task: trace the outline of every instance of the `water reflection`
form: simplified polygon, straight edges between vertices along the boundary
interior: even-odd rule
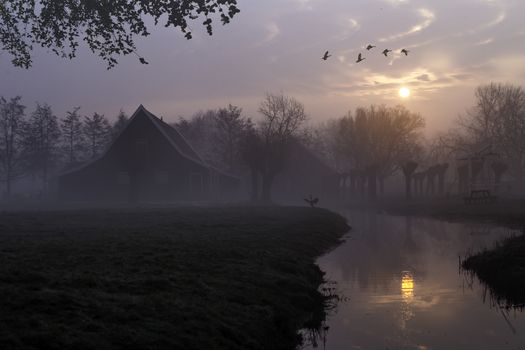
[[[480,224],[451,223],[423,218],[394,217],[368,212],[349,212],[347,217],[354,229],[346,243],[318,261],[321,267],[327,274],[327,278],[338,282],[338,288],[349,300],[339,304],[336,310],[328,318],[329,336],[322,343],[328,350],[349,349],[511,349],[525,348],[525,317],[520,311],[508,312],[483,303],[485,288],[472,278],[466,283],[465,276],[458,273],[458,257],[491,246],[493,242],[509,234],[509,230]]]
[[[402,276],[401,285],[401,289],[403,298],[407,303],[411,301],[414,296],[414,280],[412,274],[408,271],[403,271]]]

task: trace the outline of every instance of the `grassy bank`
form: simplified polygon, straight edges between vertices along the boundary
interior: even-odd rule
[[[355,202],[347,204],[349,208],[360,210],[366,210],[383,211],[393,215],[402,215],[425,216],[432,217],[448,221],[482,221],[495,223],[516,228],[525,227],[525,199],[520,199],[500,198],[497,202],[490,204],[478,204],[466,205],[461,198],[456,197],[440,198],[428,198],[408,200],[402,197],[396,198],[379,199],[373,202]]]
[[[508,305],[525,307],[525,236],[521,235],[522,236],[510,238],[500,242],[492,249],[480,252],[467,258],[462,264],[464,269],[475,272],[479,279],[488,285],[493,293],[493,295],[498,301]]]
[[[347,228],[344,218],[325,210],[308,208],[190,208],[178,209],[4,213],[0,214],[0,348],[24,349],[292,349],[297,341],[297,330],[319,309],[323,299],[317,289],[322,280],[322,273],[314,263],[315,258],[337,243]]]

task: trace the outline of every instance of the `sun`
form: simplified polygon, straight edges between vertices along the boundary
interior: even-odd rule
[[[399,96],[403,98],[407,98],[410,97],[411,93],[409,88],[405,87],[402,87],[399,91]]]

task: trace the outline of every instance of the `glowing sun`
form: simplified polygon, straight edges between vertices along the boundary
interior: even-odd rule
[[[410,89],[406,87],[402,87],[399,91],[399,96],[403,98],[408,98],[411,94]]]

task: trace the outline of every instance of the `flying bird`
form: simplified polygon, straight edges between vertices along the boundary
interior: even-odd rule
[[[329,53],[329,51],[326,51],[324,55],[321,59],[326,61],[329,57],[331,57],[331,55]]]
[[[363,54],[359,53],[358,58],[356,61],[356,63],[360,63],[362,61],[366,59],[361,57],[363,56],[361,55]]]
[[[410,51],[406,49],[402,49],[401,52],[402,53],[406,55],[404,56],[408,56],[408,54]]]
[[[145,64],[146,65],[150,63],[148,62],[142,57],[140,57],[139,60],[141,64]]]
[[[388,53],[392,51],[393,50],[386,49],[384,50],[383,50],[382,54],[386,57],[388,57]]]
[[[366,50],[371,50],[371,49],[376,47],[376,46],[369,44],[366,48]]]

